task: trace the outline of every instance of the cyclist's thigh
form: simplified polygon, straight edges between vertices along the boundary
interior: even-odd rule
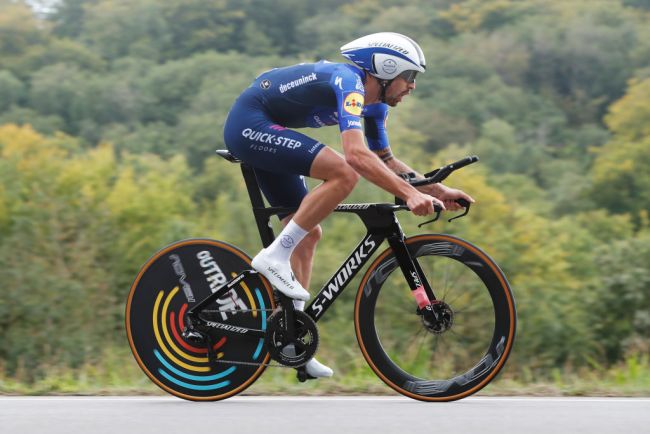
[[[341,175],[342,169],[349,170],[353,170],[348,164],[343,155],[331,148],[326,146],[325,148],[320,151],[317,157],[313,160],[310,171],[310,177],[324,180],[328,180]]]
[[[235,156],[254,167],[261,190],[272,206],[297,207],[308,192],[304,177],[309,175],[311,166],[315,158],[325,145],[303,134],[274,123],[255,98],[254,93],[246,91],[242,94],[229,113],[224,129],[224,137],[227,147]],[[280,219],[287,215],[279,215]]]
[[[314,159],[319,152],[325,145],[303,134],[274,123],[269,116],[248,97],[242,95],[229,114],[224,129],[224,137],[227,147],[234,155],[255,168],[277,173],[309,176],[311,166]]]
[[[289,207],[298,207],[308,192],[308,188],[302,175],[282,174],[261,169],[255,169],[255,171],[260,187],[268,201],[272,206]],[[281,219],[289,214],[282,214],[278,216]]]

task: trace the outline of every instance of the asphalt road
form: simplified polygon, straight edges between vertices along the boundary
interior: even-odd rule
[[[489,398],[475,397],[451,403],[424,403],[400,397],[237,397],[218,402],[196,403],[168,397],[0,397],[0,433],[30,434],[35,433],[61,434],[168,433],[294,433],[317,434],[349,433],[372,434],[395,433],[500,433],[590,433],[650,433],[650,398]]]

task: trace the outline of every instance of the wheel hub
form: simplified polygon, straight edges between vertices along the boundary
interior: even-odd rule
[[[419,314],[423,325],[428,332],[435,334],[442,334],[451,328],[453,324],[453,319],[454,315],[453,311],[448,304],[442,301],[436,300],[422,310],[418,309],[418,314]]]

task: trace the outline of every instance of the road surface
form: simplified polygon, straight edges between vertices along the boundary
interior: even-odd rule
[[[401,397],[236,397],[220,402],[190,402],[171,397],[18,397],[0,396],[0,432],[27,434],[37,433],[58,434],[81,433],[85,434],[238,433],[373,434],[396,433],[500,433],[552,434],[561,433],[650,433],[650,398],[560,398],[472,397],[452,403],[424,403]]]

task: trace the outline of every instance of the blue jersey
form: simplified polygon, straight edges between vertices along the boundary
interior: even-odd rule
[[[321,61],[316,63],[273,69],[262,74],[237,98],[229,113],[224,126],[224,140],[231,153],[254,168],[259,185],[270,204],[274,206],[297,207],[308,192],[303,176],[310,176],[312,163],[325,145],[294,129],[308,127],[315,128],[331,125],[339,125],[340,130],[364,129],[369,148],[381,155],[391,155],[385,125],[389,106],[383,103],[364,105],[364,72],[353,65]]]
[[[262,74],[252,83],[251,88],[258,89],[257,95],[269,115],[280,125],[290,128],[317,128],[325,126],[338,125],[341,131],[352,129],[364,129],[369,148],[378,152],[389,147],[385,124],[389,106],[382,103],[364,105],[364,72],[354,65],[321,61],[317,63],[305,63],[287,67],[273,69]]]

